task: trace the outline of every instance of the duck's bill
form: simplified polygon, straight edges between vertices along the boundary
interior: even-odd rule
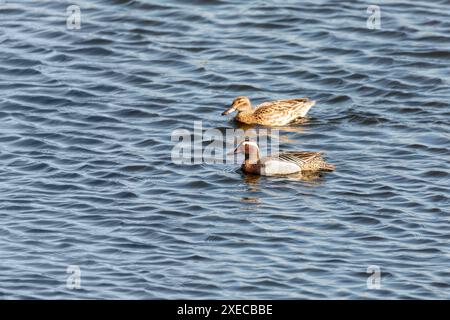
[[[222,115],[226,115],[236,110],[234,107],[230,107],[229,109],[225,110],[222,114]]]

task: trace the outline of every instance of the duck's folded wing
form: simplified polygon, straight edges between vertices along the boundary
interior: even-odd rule
[[[288,152],[284,152],[277,154],[277,157],[281,160],[294,163],[300,166],[302,166],[307,163],[317,158],[321,158],[321,157],[323,153],[321,152],[298,151],[286,151]]]
[[[257,116],[264,117],[280,115],[292,115],[290,116],[299,115],[304,116],[308,111],[315,103],[315,102],[307,98],[300,98],[296,99],[286,100],[281,100],[269,102],[265,102],[257,106],[254,114]]]
[[[305,98],[287,99],[268,102],[265,102],[257,106],[257,109],[270,107],[275,109],[278,108],[282,109],[287,108],[288,108],[299,105],[303,105],[312,102],[310,101],[313,101],[308,98],[304,97]]]

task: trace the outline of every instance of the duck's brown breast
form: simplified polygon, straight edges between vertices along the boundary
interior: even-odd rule
[[[238,121],[242,123],[249,124],[255,124],[257,123],[254,118],[252,112],[242,112],[238,114],[237,114],[235,118]]]
[[[252,164],[245,162],[244,162],[241,167],[242,171],[247,172],[245,173],[260,174],[260,166],[257,162],[257,164]]]

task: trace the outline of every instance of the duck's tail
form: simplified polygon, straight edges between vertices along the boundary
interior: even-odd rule
[[[316,101],[315,100],[305,99],[307,100],[303,102],[302,106],[300,106],[298,114],[298,117],[305,117],[306,115],[309,111],[316,103]]]
[[[326,171],[334,171],[336,167],[334,166],[336,165],[329,164],[325,162],[324,161],[321,167],[321,170]]]

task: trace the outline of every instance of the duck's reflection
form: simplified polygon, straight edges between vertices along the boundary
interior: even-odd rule
[[[310,121],[308,117],[307,117],[300,119],[295,122],[292,123],[288,126],[275,126],[267,127],[256,125],[251,125],[239,122],[234,120],[232,122],[235,127],[235,128],[244,130],[245,131],[250,129],[261,128],[269,128],[286,131],[295,132],[303,132],[304,130],[305,129],[300,126],[294,126],[297,125],[304,125],[309,123]]]
[[[236,129],[240,129],[246,132],[247,135],[251,138],[253,133],[254,136],[260,138],[264,134],[264,130],[267,130],[267,137],[271,139],[279,139],[279,141],[287,143],[292,141],[287,134],[282,134],[281,132],[302,134],[306,131],[304,126],[292,126],[272,127],[268,128],[255,125],[250,125],[234,121],[233,120],[233,124]],[[296,125],[306,124],[310,121],[308,118],[304,118],[293,124]]]
[[[246,191],[252,192],[256,192],[260,191],[259,186],[259,182],[261,178],[261,176],[259,175],[246,174],[242,173],[244,181],[247,185],[248,186],[248,190]]]
[[[275,179],[280,181],[280,179],[287,180],[293,180],[311,182],[322,182],[323,174],[319,171],[304,171],[298,173],[280,176],[264,176],[247,174],[241,173],[244,177],[244,181],[249,187],[248,191],[259,191],[260,180],[263,179],[267,180],[268,179]]]
[[[282,176],[264,176],[241,173],[243,180],[247,186],[247,192],[254,193],[260,192],[266,186],[270,185],[270,179],[274,182],[285,181],[296,181],[307,182],[311,186],[320,186],[323,182],[323,174],[318,171],[304,171],[304,172]],[[246,196],[241,198],[241,201],[247,203],[259,204],[260,202],[259,197],[250,197]]]

